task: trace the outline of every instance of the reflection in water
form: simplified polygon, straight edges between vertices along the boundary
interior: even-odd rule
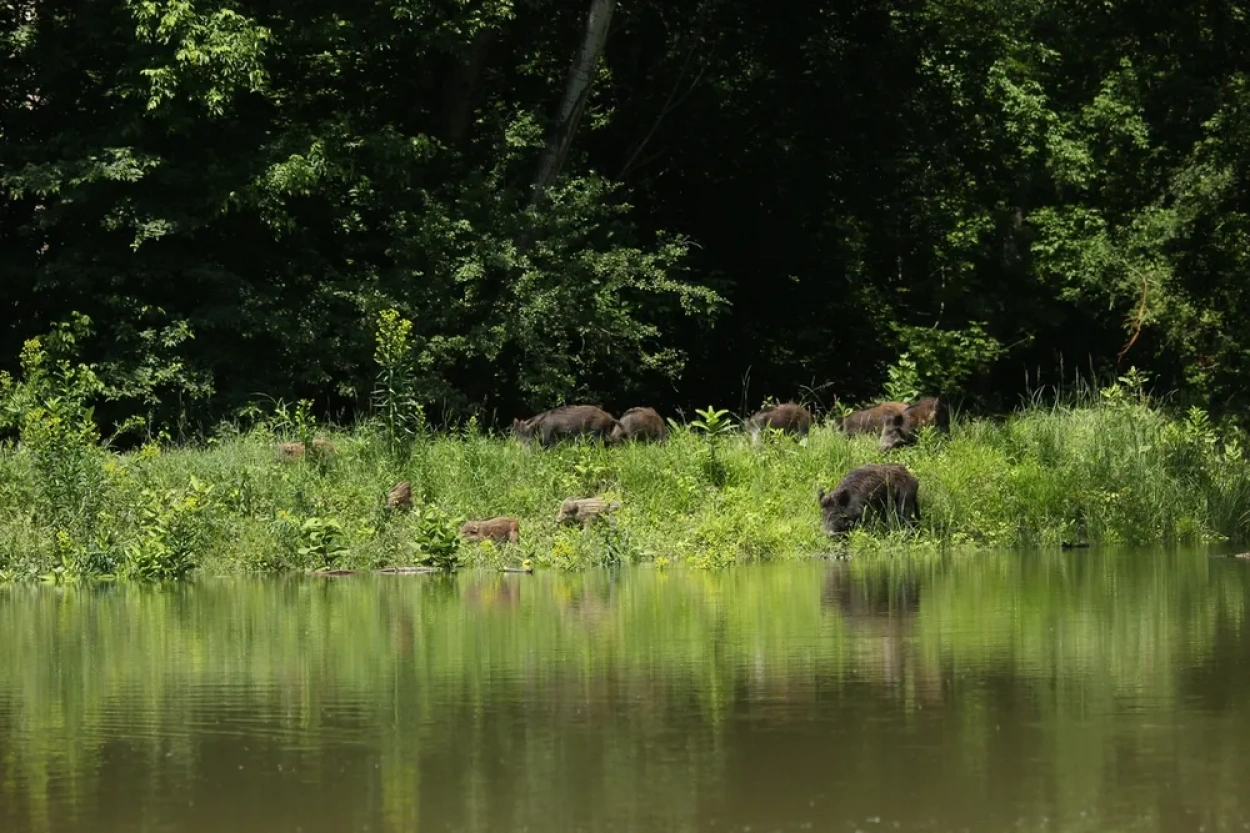
[[[912,564],[893,565],[887,564],[855,575],[846,561],[835,564],[826,574],[821,600],[823,609],[837,611],[845,625],[857,667],[866,672],[868,678],[876,678],[896,692],[919,699],[922,704],[933,706],[942,701],[942,683],[938,667],[917,655],[914,633],[920,607],[921,585]]]
[[[0,831],[218,831],[615,830],[1242,830],[1250,829],[1250,640],[1246,620],[1250,565],[1187,552],[1081,553],[757,566],[714,573],[641,569],[581,575],[354,576],[346,579],[214,580],[170,588],[0,588],[0,780]]]

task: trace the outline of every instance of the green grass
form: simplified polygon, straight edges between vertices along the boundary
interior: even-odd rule
[[[853,466],[882,459],[873,437],[846,438],[822,425],[803,444],[778,436],[753,449],[740,434],[711,439],[688,429],[676,430],[666,444],[607,448],[576,443],[528,452],[514,439],[468,431],[419,441],[406,460],[396,460],[382,436],[365,426],[349,432],[317,432],[335,442],[339,453],[327,464],[277,461],[272,430],[228,431],[199,447],[149,445],[125,455],[91,449],[92,465],[46,465],[32,453],[10,447],[0,451],[0,574],[11,580],[110,573],[173,578],[195,569],[210,573],[301,570],[324,566],[363,568],[415,562],[431,532],[465,520],[509,513],[521,521],[521,543],[515,546],[463,545],[458,553],[465,563],[505,564],[528,558],[536,566],[572,570],[613,560],[719,566],[743,561],[802,558],[832,549],[820,531],[815,489],[832,485]],[[852,552],[1055,545],[1062,541],[1142,543],[1243,537],[1250,507],[1250,470],[1236,441],[1222,441],[1200,412],[1180,421],[1140,404],[1112,402],[1079,408],[1030,408],[1002,422],[956,419],[949,436],[925,435],[918,446],[892,454],[919,477],[923,521],[918,534],[857,531],[848,543]],[[622,502],[615,527],[557,528],[554,518],[563,498],[606,495]],[[411,514],[386,511],[386,492],[399,479],[411,480],[419,509]],[[73,475],[59,490],[47,480],[63,470]]]

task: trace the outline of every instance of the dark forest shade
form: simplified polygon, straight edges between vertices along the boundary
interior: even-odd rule
[[[667,413],[714,401],[750,413],[767,397],[866,403],[880,392],[886,366],[908,350],[930,393],[1012,403],[1030,373],[1057,383],[1060,366],[1110,372],[1135,365],[1208,407],[1245,409],[1250,353],[1246,173],[1250,161],[1249,2],[1198,5],[1157,2],[917,3],[899,9],[878,3],[638,2],[615,8],[595,79],[562,164],[540,200],[531,195],[544,150],[568,137],[554,127],[592,10],[612,3],[487,0],[448,14],[452,6],[262,2],[235,9],[212,1],[189,9],[157,3],[9,4],[0,17],[0,365],[14,370],[23,341],[80,310],[96,327],[87,358],[123,375],[181,359],[167,386],[211,383],[212,396],[166,400],[161,418],[221,416],[257,394],[315,397],[321,409],[361,406],[372,384],[372,325],[378,309],[393,306],[416,323],[420,391],[434,418],[482,407],[507,420],[563,402],[594,401],[615,413],[644,400]],[[107,417],[148,406],[123,400]]]

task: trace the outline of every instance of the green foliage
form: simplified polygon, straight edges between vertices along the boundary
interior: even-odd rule
[[[311,517],[304,521],[300,529],[303,543],[296,551],[310,568],[318,570],[333,569],[341,559],[349,554],[349,550],[342,545],[343,527],[338,521],[329,518]]]
[[[268,87],[268,72],[264,63],[272,31],[233,9],[221,8],[206,11],[182,0],[127,0],[126,5],[138,26],[136,34],[140,41],[173,48],[172,60],[166,60],[141,70],[150,85],[145,106],[147,110],[156,110],[180,97],[192,98],[214,117],[224,116],[235,98],[245,92],[265,92]]]
[[[888,391],[893,387],[900,396],[890,395],[892,399],[911,402],[924,395],[949,394],[961,390],[969,379],[986,373],[1005,352],[999,341],[986,333],[983,322],[971,322],[963,330],[943,330],[932,328],[895,325],[894,330],[903,353],[889,371]]]
[[[717,409],[710,406],[705,409],[696,409],[697,418],[689,423],[689,429],[710,439],[721,437],[734,432],[739,427],[728,417],[730,412],[726,409]],[[676,428],[677,424],[670,419],[669,424]]]
[[[722,440],[738,430],[738,425],[728,418],[729,410],[710,407],[703,409],[696,409],[697,418],[689,423],[689,431],[705,441],[697,447],[695,452],[705,478],[716,488],[724,487],[731,475],[723,459],[718,453],[718,448]]]
[[[412,444],[425,430],[425,411],[416,394],[416,378],[412,365],[414,342],[412,331],[413,323],[401,317],[395,309],[379,312],[375,334],[374,360],[378,369],[373,395],[374,413],[380,421],[390,453],[397,457],[407,454]]]
[[[182,489],[142,489],[136,500],[137,517],[134,538],[123,547],[125,555],[118,572],[122,577],[140,580],[167,580],[183,578],[198,566],[204,548],[209,542],[203,516],[214,488],[192,475],[187,486]]]
[[[576,460],[572,464],[573,477],[570,483],[570,492],[582,494],[592,494],[610,486],[609,477],[610,470],[604,454],[585,441],[578,443]]]
[[[21,374],[18,379],[0,372],[0,428],[17,428],[22,450],[31,455],[40,507],[55,523],[82,532],[92,522],[103,485],[102,460],[92,403],[101,391],[101,384],[91,367],[71,360],[79,337],[85,332],[89,322],[83,317],[77,317],[56,327],[45,340],[36,337],[27,341],[20,357]]]
[[[923,388],[916,362],[911,357],[910,352],[903,352],[887,370],[887,381],[884,387],[884,397],[890,401],[914,402],[921,397]]]
[[[1250,31],[1244,0],[1204,7],[1114,5],[1095,12],[1056,3],[918,3],[882,16],[809,4],[781,17],[728,2],[681,7],[641,0],[609,39],[561,174],[532,200],[536,164],[557,128],[552,121],[586,22],[584,4],[530,3],[267,4],[132,0],[56,14],[4,14],[0,165],[0,303],[17,313],[0,325],[0,355],[9,356],[77,308],[106,323],[89,347],[113,423],[158,432],[210,424],[261,391],[286,399],[387,401],[380,413],[393,446],[407,432],[398,415],[436,404],[454,420],[473,412],[504,414],[577,398],[644,399],[675,408],[734,389],[746,367],[768,379],[772,394],[826,385],[847,402],[873,397],[885,381],[873,371],[910,354],[923,392],[956,392],[972,378],[991,377],[993,405],[1012,401],[1024,384],[1005,362],[1053,372],[1057,355],[1104,373],[1124,356],[1219,416],[1246,412],[1250,350],[1246,195],[1250,85],[1239,47]],[[380,311],[420,326],[399,364],[377,362]]]
[[[1117,377],[1115,381],[1099,389],[1099,395],[1102,401],[1112,407],[1147,406],[1151,404],[1151,400],[1146,388],[1150,380],[1150,375],[1133,366],[1125,374]]]
[[[150,428],[157,420],[170,415],[161,411],[172,403],[178,403],[181,410],[171,416],[181,418],[192,408],[207,402],[214,392],[213,380],[203,371],[189,366],[179,353],[194,339],[194,332],[186,320],[168,322],[164,309],[144,309],[137,310],[137,319],[113,326],[118,341],[126,344],[126,360],[116,359],[96,364],[94,368],[101,382],[101,394],[104,399],[145,409],[145,413],[140,415]]]
[[[433,504],[426,504],[414,508],[413,538],[411,542],[418,563],[449,572],[454,571],[461,563],[460,551],[461,541],[458,530],[461,518],[454,517]]]

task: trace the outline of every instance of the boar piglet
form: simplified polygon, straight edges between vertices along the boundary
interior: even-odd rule
[[[501,516],[483,520],[473,520],[465,522],[460,528],[459,533],[466,541],[474,542],[489,540],[499,543],[517,543],[519,539],[519,523],[517,519],[509,516]]]

